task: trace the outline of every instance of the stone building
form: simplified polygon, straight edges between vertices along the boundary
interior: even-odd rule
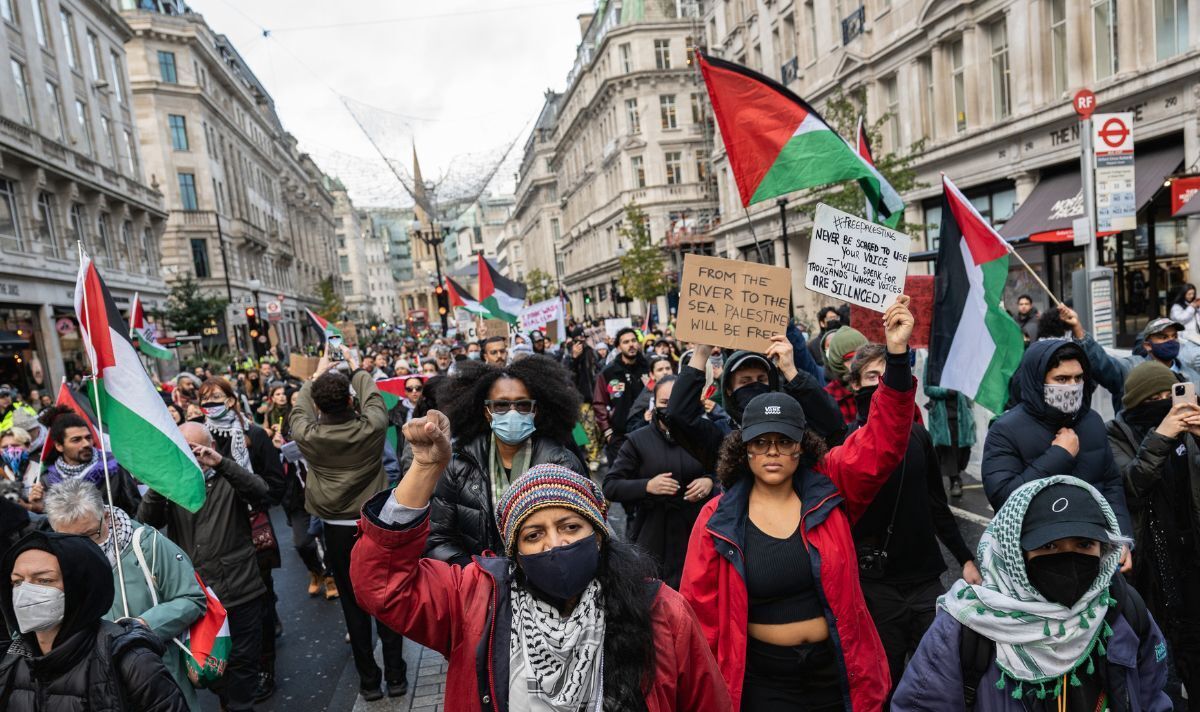
[[[122,311],[136,291],[149,312],[163,306],[167,292],[159,266],[160,242],[166,216],[162,195],[144,170],[124,44],[133,34],[113,3],[90,0],[0,0],[0,58],[5,66],[0,75],[0,254],[0,382],[22,388],[56,388],[61,378],[89,371],[74,313],[73,298],[79,262],[78,243],[92,257]]]
[[[721,0],[704,2],[704,42],[714,55],[747,65],[779,81],[819,109],[837,89],[866,89],[868,120],[888,115],[881,152],[912,152],[921,187],[906,194],[908,223],[918,225],[914,250],[936,250],[940,223],[940,172],[947,174],[1061,297],[1070,293],[1071,273],[1083,265],[1082,249],[1072,245],[1071,220],[1082,215],[1079,126],[1070,98],[1083,87],[1096,92],[1100,112],[1133,112],[1138,228],[1102,237],[1100,261],[1118,271],[1118,331],[1127,339],[1164,308],[1167,295],[1176,286],[1193,279],[1189,265],[1200,256],[1200,222],[1172,215],[1170,181],[1195,170],[1200,159],[1200,5],[1194,0],[996,0],[889,0]],[[720,143],[713,155],[723,221],[713,233],[719,254],[735,255],[753,241]],[[779,211],[773,201],[750,208],[756,236],[781,248]],[[808,226],[795,212],[789,212],[789,245],[793,264],[802,265],[807,252]],[[1007,300],[1027,291],[1043,309],[1049,301],[1019,264],[1010,274]],[[824,298],[803,290],[803,268],[792,272],[799,316],[811,319]],[[792,208],[806,202],[804,193],[789,196]]]
[[[643,304],[618,305],[611,288],[619,276],[619,257],[626,247],[620,234],[627,206],[634,202],[644,211],[653,241],[677,252],[687,225],[710,224],[716,204],[710,176],[711,123],[690,51],[702,29],[697,3],[677,0],[600,1],[594,14],[579,17],[583,37],[562,94],[549,94],[521,163],[514,213],[514,234],[522,238],[527,269],[535,266],[560,279],[575,314],[597,315],[645,309]],[[692,247],[707,249],[702,239]]]
[[[146,174],[164,190],[169,214],[162,247],[162,266],[167,282],[191,274],[207,292],[226,296],[231,302],[218,340],[240,349],[247,349],[245,308],[257,304],[261,312],[268,301],[279,301],[281,318],[276,324],[276,337],[290,346],[318,339],[308,325],[304,309],[319,307],[319,284],[329,279],[340,289],[334,234],[334,200],[323,184],[323,173],[282,126],[270,95],[225,36],[213,31],[202,18],[181,3],[153,2],[154,9],[133,9],[149,5],[122,0],[122,16],[134,32],[126,43],[135,120],[139,130]]]

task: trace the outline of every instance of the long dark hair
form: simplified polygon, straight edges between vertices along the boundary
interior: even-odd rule
[[[737,482],[747,477],[754,478],[749,466],[749,460],[746,445],[742,440],[740,430],[733,430],[722,442],[719,450],[716,473],[722,485],[727,489]],[[800,459],[800,466],[812,467],[819,463],[829,450],[823,438],[812,431],[806,429],[801,443],[802,453]]]
[[[632,546],[610,538],[605,544],[598,576],[601,586],[605,610],[604,677],[604,709],[641,711],[646,709],[644,689],[653,678],[655,665],[655,635],[652,629],[651,609],[657,589],[650,586],[656,575],[654,562]]]
[[[551,439],[569,448],[573,442],[572,431],[579,417],[581,398],[564,367],[549,357],[536,354],[502,367],[469,361],[459,362],[456,372],[438,392],[438,403],[449,418],[456,442],[467,443],[491,432],[484,414],[485,402],[493,385],[501,378],[511,378],[521,381],[536,402],[535,426],[538,436]]]
[[[1173,306],[1176,305],[1187,306],[1189,303],[1184,299],[1189,289],[1196,293],[1196,287],[1192,284],[1186,283],[1177,286],[1173,292],[1169,300],[1169,304]],[[1195,298],[1195,293],[1192,298]]]

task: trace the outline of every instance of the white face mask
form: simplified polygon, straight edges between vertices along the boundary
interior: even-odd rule
[[[1083,405],[1084,383],[1063,385],[1057,384],[1044,384],[1044,400],[1047,405],[1065,414],[1073,414],[1079,411]]]
[[[65,595],[63,591],[53,587],[27,583],[23,583],[13,589],[13,609],[21,634],[46,630],[61,624],[65,614]]]

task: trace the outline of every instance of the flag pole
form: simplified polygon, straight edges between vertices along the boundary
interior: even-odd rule
[[[1056,307],[1062,307],[1062,303],[1047,286],[1039,276],[1011,245],[1011,243],[1004,241],[1009,253],[1017,259],[1033,277],[1053,302]]]
[[[115,524],[112,510],[115,506],[113,502],[111,483],[107,463],[107,455],[104,440],[104,430],[98,392],[98,376],[94,356],[91,360],[93,381],[92,386],[92,400],[97,420],[97,441],[96,446],[100,452],[102,472],[104,476],[109,522],[109,537],[115,537]],[[120,589],[122,606],[125,619],[130,617],[123,571],[121,551],[118,550],[114,539],[113,545]],[[89,313],[87,301],[86,273],[84,279],[85,284],[81,295],[83,302],[85,314]],[[84,256],[81,240],[77,242],[81,270],[83,268]]]

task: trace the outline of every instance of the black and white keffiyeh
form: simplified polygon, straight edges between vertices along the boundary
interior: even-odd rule
[[[118,508],[105,506],[105,510],[109,533],[107,539],[100,545],[111,565],[116,566],[117,557],[129,544],[132,540],[134,532],[130,517],[122,510]]]
[[[246,434],[240,417],[233,409],[227,409],[223,415],[217,417],[207,416],[205,423],[206,427],[214,436],[229,440],[231,449],[231,457],[239,466],[248,471],[253,471],[247,444]]]
[[[523,676],[528,686],[520,692],[527,696],[531,712],[601,712],[603,693],[603,646],[605,631],[605,619],[598,581],[594,580],[587,586],[573,610],[565,617],[552,605],[537,598],[514,580],[511,586],[513,613],[513,632],[510,645],[513,661],[523,661]]]

